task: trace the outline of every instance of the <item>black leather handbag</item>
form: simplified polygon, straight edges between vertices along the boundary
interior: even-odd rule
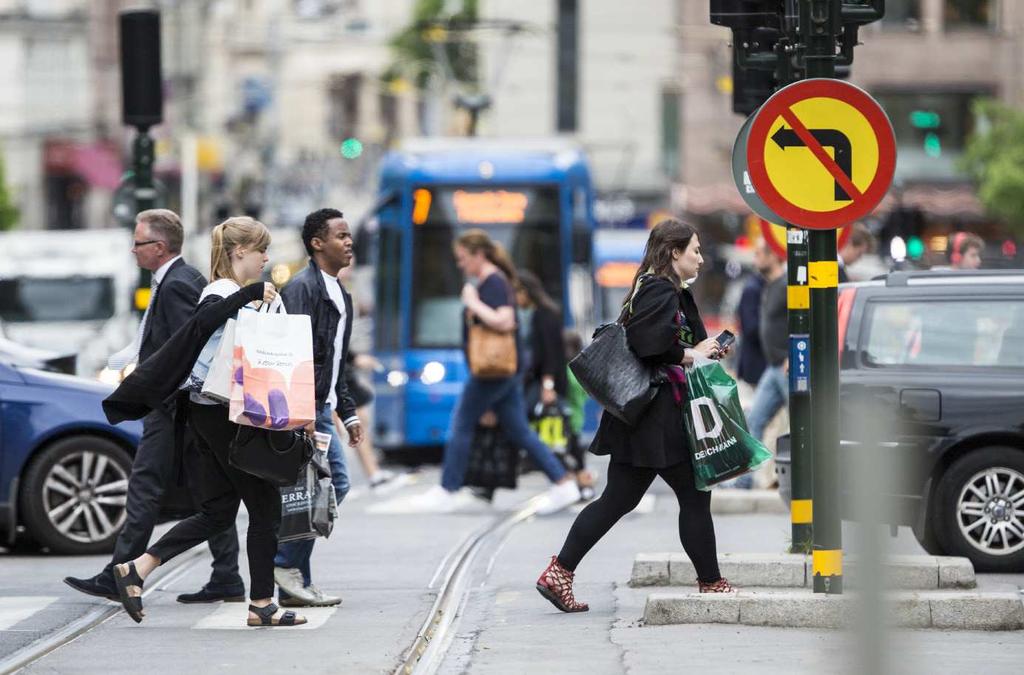
[[[231,465],[245,472],[263,479],[278,487],[292,486],[298,481],[300,474],[312,457],[315,449],[314,441],[301,430],[273,430],[239,425],[236,434],[229,447],[229,461]]]
[[[606,411],[632,427],[657,393],[657,386],[654,382],[652,368],[643,362],[629,347],[625,327],[620,321],[602,325],[595,331],[592,342],[567,364],[576,378],[589,395]]]

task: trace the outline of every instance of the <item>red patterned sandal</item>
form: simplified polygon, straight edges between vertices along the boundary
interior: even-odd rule
[[[574,573],[568,570],[559,563],[556,556],[552,556],[550,564],[538,579],[536,586],[539,593],[561,611],[569,613],[574,612],[584,612],[589,610],[589,606],[584,603],[577,602],[574,597],[572,588],[574,577]]]
[[[699,592],[702,593],[726,593],[735,592],[736,590],[726,578],[722,577],[714,582],[702,582],[698,580]]]

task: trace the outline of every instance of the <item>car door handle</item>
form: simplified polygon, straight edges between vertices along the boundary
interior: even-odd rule
[[[941,395],[938,390],[930,389],[901,389],[900,394],[900,405],[902,416],[909,420],[923,422],[936,422],[941,420]]]

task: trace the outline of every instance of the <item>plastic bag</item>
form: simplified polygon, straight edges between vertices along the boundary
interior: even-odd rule
[[[758,440],[748,433],[744,414],[740,404],[736,382],[729,376],[718,362],[705,359],[700,359],[686,369],[688,408],[684,416],[693,463],[695,484],[698,489],[708,491],[716,484],[754,470],[772,457],[771,452]]]

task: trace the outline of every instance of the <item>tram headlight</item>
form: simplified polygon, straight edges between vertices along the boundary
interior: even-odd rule
[[[435,361],[431,361],[424,365],[420,375],[421,382],[425,385],[431,385],[439,383],[444,379],[446,371],[442,363]]]
[[[388,372],[386,379],[389,385],[397,388],[405,385],[408,381],[408,376],[404,371],[398,370],[392,370]]]

